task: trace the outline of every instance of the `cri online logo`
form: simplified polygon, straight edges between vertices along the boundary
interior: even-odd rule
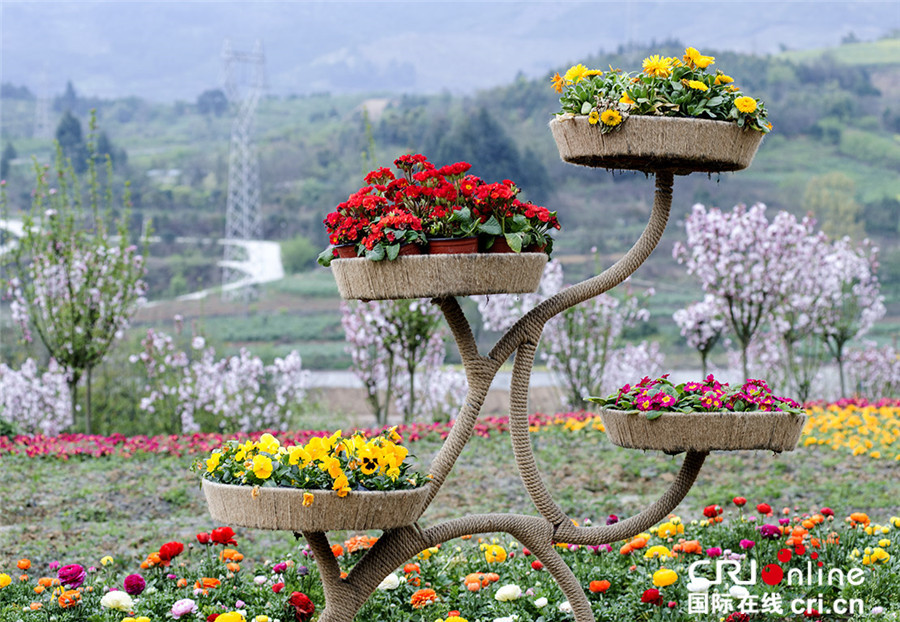
[[[811,552],[805,567],[793,567],[785,571],[779,564],[768,563],[758,574],[756,560],[749,560],[749,577],[741,578],[743,569],[741,560],[715,560],[715,579],[708,579],[699,575],[699,570],[712,564],[712,560],[699,560],[689,565],[689,579],[696,584],[708,582],[708,585],[717,585],[723,583],[726,577],[735,585],[756,585],[758,576],[766,585],[775,586],[785,581],[787,585],[811,586],[836,585],[842,586],[846,583],[859,586],[864,580],[864,571],[860,568],[853,568],[845,573],[842,568],[833,568],[826,572],[817,552]],[[797,545],[793,552],[786,548],[780,549],[776,557],[780,564],[788,564],[795,556],[803,556],[807,549],[802,545]]]

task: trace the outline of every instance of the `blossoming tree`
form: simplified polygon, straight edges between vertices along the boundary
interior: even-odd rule
[[[107,158],[103,185],[98,174],[92,138],[90,139],[87,178],[87,198],[90,209],[86,215],[82,207],[82,186],[70,163],[65,161],[58,145],[54,169],[35,163],[37,182],[31,212],[24,217],[24,234],[12,253],[14,261],[13,278],[5,285],[12,300],[12,315],[29,342],[33,330],[54,359],[66,370],[73,413],[76,409],[78,383],[84,376],[86,391],[84,427],[87,433],[91,433],[91,378],[93,369],[103,360],[115,341],[121,337],[146,290],[144,261],[136,246],[131,245],[127,221],[130,202],[127,184],[121,202],[127,210],[117,219],[113,218],[112,162]],[[90,130],[96,130],[93,119]]]
[[[679,309],[673,314],[673,318],[680,329],[681,335],[686,339],[688,346],[698,351],[701,357],[702,371],[702,376],[706,377],[708,370],[707,362],[709,353],[718,342],[726,326],[722,309],[717,300],[714,296],[707,294],[702,301],[695,302],[683,309]]]
[[[583,408],[586,396],[600,394],[622,384],[635,375],[652,375],[660,373],[663,358],[656,343],[625,344],[622,340],[622,334],[626,329],[649,319],[649,312],[641,306],[641,298],[626,289],[625,297],[621,298],[608,294],[603,294],[567,310],[547,323],[542,339],[541,357],[558,377],[564,388],[564,403],[571,408]],[[506,330],[543,300],[552,296],[564,289],[562,267],[558,262],[552,261],[547,264],[538,293],[521,295],[500,295],[476,297],[485,327],[491,330]],[[652,295],[652,290],[648,290],[646,296]]]
[[[379,424],[386,424],[392,400],[402,413],[404,422],[423,417],[445,419],[456,411],[465,394],[466,387],[464,374],[443,368],[445,353],[444,341],[447,335],[439,309],[424,300],[400,300],[342,303],[342,323],[347,341],[347,350],[353,359],[352,369],[365,387],[368,401]]]
[[[790,260],[811,232],[812,222],[808,217],[799,222],[787,212],[780,212],[771,222],[766,218],[764,205],[757,204],[749,208],[740,204],[728,213],[715,208],[708,209],[699,204],[694,206],[686,222],[686,244],[677,243],[673,252],[675,258],[686,265],[689,273],[699,278],[705,292],[720,300],[724,309],[726,322],[733,332],[740,346],[743,377],[749,378],[747,350],[755,334],[761,329],[777,303],[785,298],[793,283],[810,267],[796,264]]]

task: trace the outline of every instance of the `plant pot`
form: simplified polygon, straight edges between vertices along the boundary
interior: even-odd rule
[[[419,245],[412,243],[405,243],[400,246],[398,256],[418,255],[422,254],[422,249]]]
[[[430,255],[453,254],[473,254],[478,252],[478,237],[469,237],[467,238],[429,238],[429,244],[428,251]]]
[[[335,252],[336,250],[338,258],[354,258],[358,256],[355,242],[350,244],[343,244],[334,246]]]
[[[461,254],[427,255],[399,257],[394,261],[373,262],[364,258],[336,259],[330,264],[342,298],[368,300],[423,298],[510,293],[530,293],[537,290],[548,256],[541,253],[467,253]]]
[[[656,419],[648,420],[645,412],[633,410],[627,411],[603,409],[599,412],[609,440],[614,444],[626,448],[659,450],[672,454],[685,451],[740,450],[770,450],[775,452],[790,451],[796,447],[806,421],[806,416],[771,411],[690,413],[664,412]]]
[[[515,251],[509,246],[508,242],[504,236],[498,236],[494,238],[492,246],[488,250],[489,252],[496,253],[514,253]]]
[[[215,521],[232,526],[300,532],[307,531],[390,529],[414,524],[425,510],[430,484],[412,490],[388,491],[351,492],[341,499],[334,490],[306,490],[291,488],[241,486],[221,484],[202,479],[202,488],[207,500],[210,514]],[[313,493],[313,503],[307,507],[303,505],[304,493]]]
[[[764,136],[760,131],[739,128],[736,123],[692,118],[661,117],[630,115],[618,129],[607,133],[601,133],[600,128],[589,124],[587,116],[555,117],[549,125],[562,159],[573,164],[614,169],[632,169],[647,172],[671,170],[678,174],[687,174],[694,171],[712,173],[740,170],[749,166]]]

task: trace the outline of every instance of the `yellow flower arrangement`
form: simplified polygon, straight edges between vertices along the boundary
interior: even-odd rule
[[[208,459],[195,461],[193,468],[205,478],[218,483],[241,485],[291,487],[315,490],[334,490],[341,498],[353,490],[398,490],[414,488],[424,484],[429,479],[411,469],[408,449],[400,444],[400,435],[393,428],[370,438],[359,432],[344,438],[340,430],[328,437],[313,437],[304,445],[284,446],[271,434],[265,433],[256,441],[249,440],[243,443],[232,440],[212,452]],[[309,507],[314,501],[313,493],[304,493],[303,505]]]
[[[629,115],[690,117],[733,122],[739,126],[766,133],[771,129],[763,103],[742,93],[734,84],[734,79],[721,71],[708,69],[715,64],[715,57],[705,55],[695,48],[689,46],[681,59],[658,54],[649,55],[641,64],[641,71],[637,73],[626,73],[611,67],[608,72],[593,70],[580,63],[573,66],[561,76],[558,72],[552,78],[553,87],[560,95],[561,115],[587,115],[589,122],[603,133],[613,131],[625,124]]]

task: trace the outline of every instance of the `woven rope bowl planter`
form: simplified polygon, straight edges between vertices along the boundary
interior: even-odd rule
[[[790,451],[796,447],[806,421],[806,416],[780,412],[766,412],[762,411],[744,412],[681,413],[665,412],[655,419],[648,420],[644,411],[621,411],[605,409],[599,412],[609,439],[613,444],[623,447],[647,450],[659,450],[668,453],[678,453],[686,451],[741,450],[770,450],[775,452]]]
[[[677,174],[696,172],[714,173],[741,170],[749,166],[763,138],[763,133],[738,127],[736,123],[691,118],[659,117],[632,115],[625,120],[619,129],[603,134],[598,126],[589,124],[587,116],[557,117],[550,121],[550,128],[562,159],[573,164],[614,169],[632,169],[647,172],[662,170],[672,170]]]
[[[405,256],[392,261],[373,262],[364,258],[346,259],[335,259],[331,264],[341,297],[345,299],[379,300],[385,299],[436,298],[442,297],[510,293],[530,293],[537,290],[548,256],[544,253],[498,254],[485,253]]]
[[[391,491],[351,492],[341,499],[335,491],[227,485],[203,479],[202,486],[212,518],[224,524],[249,528],[300,532],[342,530],[392,529],[413,524],[423,514],[431,484],[411,490]],[[312,505],[303,506],[303,496],[307,491],[315,496]]]

